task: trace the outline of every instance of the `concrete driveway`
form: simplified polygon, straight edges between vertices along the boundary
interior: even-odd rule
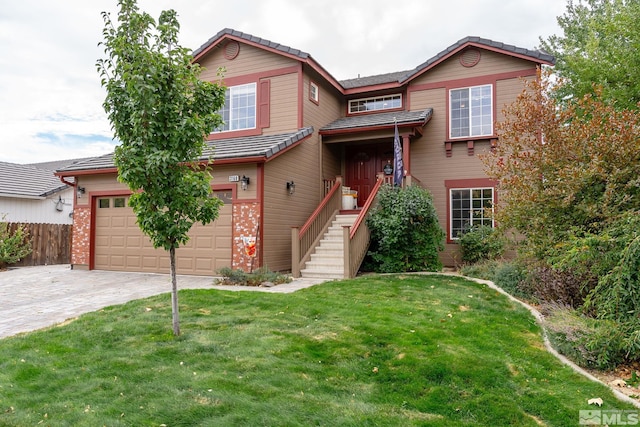
[[[0,338],[6,337],[54,325],[84,313],[98,310],[104,307],[171,291],[171,282],[169,274],[126,273],[121,272],[72,270],[69,265],[54,265],[50,266],[23,267],[0,272]],[[178,279],[178,289],[193,289],[198,288],[243,291],[256,291],[282,293],[288,293],[320,283],[321,280],[297,279],[288,284],[284,284],[271,287],[219,286],[213,285],[215,277],[193,276],[181,276]]]

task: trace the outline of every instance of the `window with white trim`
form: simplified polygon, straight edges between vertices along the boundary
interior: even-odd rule
[[[349,101],[348,112],[350,113],[358,113],[391,109],[402,108],[402,95],[399,94],[385,96],[356,99]]]
[[[449,234],[451,239],[458,239],[470,228],[474,226],[484,225],[494,227],[492,216],[494,189],[490,187],[487,188],[478,188],[450,189],[450,232]]]
[[[313,102],[318,103],[319,101],[319,90],[318,85],[312,82],[310,82],[309,91],[309,97]]]
[[[493,135],[493,88],[491,84],[450,90],[450,123],[450,138],[457,138]]]
[[[224,106],[219,112],[224,122],[216,131],[231,131],[247,129],[254,129],[256,126],[256,92],[256,83],[251,83],[230,87],[226,89]]]

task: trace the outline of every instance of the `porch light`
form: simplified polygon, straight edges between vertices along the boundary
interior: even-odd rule
[[[85,194],[85,187],[82,187],[78,186],[77,189],[77,197],[80,198]]]
[[[248,186],[250,183],[250,178],[246,176],[243,175],[240,182],[241,182],[241,186],[242,190],[247,190]]]
[[[388,160],[386,165],[384,166],[383,171],[385,175],[392,175],[393,171],[393,167],[391,164],[390,160]]]
[[[290,181],[286,182],[286,188],[290,195],[293,195],[295,192],[295,185],[294,181]]]

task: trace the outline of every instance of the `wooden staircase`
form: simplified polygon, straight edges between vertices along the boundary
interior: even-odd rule
[[[335,279],[340,279],[344,278],[344,257],[343,226],[352,226],[357,218],[357,213],[349,213],[347,214],[338,214],[311,255],[310,259],[300,271],[301,277],[306,278]]]

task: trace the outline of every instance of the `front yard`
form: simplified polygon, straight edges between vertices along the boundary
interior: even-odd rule
[[[107,426],[460,426],[557,426],[578,425],[580,410],[638,410],[616,399],[606,387],[583,378],[557,360],[544,349],[539,327],[528,311],[491,288],[456,277],[442,276],[396,275],[363,277],[352,280],[330,282],[290,294],[198,290],[180,291],[182,337],[172,335],[170,298],[167,294],[108,308],[82,316],[66,325],[0,340],[0,425]],[[588,399],[602,398],[603,407],[589,406]]]

